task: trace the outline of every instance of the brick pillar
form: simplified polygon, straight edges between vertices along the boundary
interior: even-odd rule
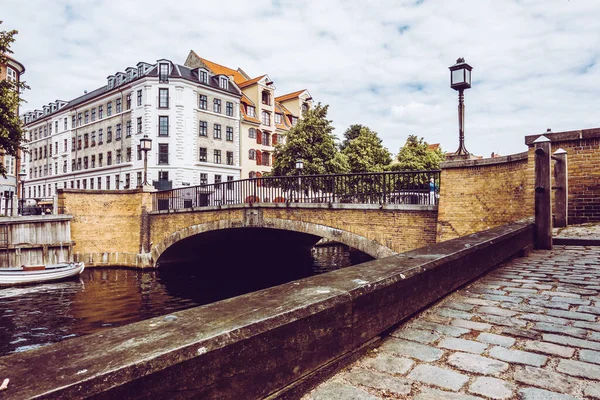
[[[535,149],[535,219],[536,231],[535,244],[537,249],[552,249],[552,215],[551,192],[551,176],[550,167],[551,153],[550,155],[551,141],[543,135],[534,141]]]
[[[567,153],[564,149],[561,148],[554,152],[552,158],[556,161],[554,166],[555,190],[554,211],[555,215],[554,224],[555,227],[566,227],[568,224],[568,176]]]

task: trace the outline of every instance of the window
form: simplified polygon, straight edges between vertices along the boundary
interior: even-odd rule
[[[200,94],[199,97],[199,108],[205,110],[207,109],[207,96],[205,95]]]
[[[233,190],[234,186],[233,184],[234,176],[227,176],[227,183],[228,181],[227,188],[229,190]]]
[[[117,174],[115,176],[115,189],[117,189],[117,191],[120,187],[120,176],[121,175]]]
[[[59,123],[58,121],[55,121],[55,132],[58,133],[58,129]]]
[[[137,146],[137,159],[138,161],[142,159],[142,153],[141,146],[139,143]]]
[[[72,146],[72,151],[73,153],[76,149],[76,138],[74,137],[72,137],[72,143],[71,148]]]
[[[130,186],[130,175],[131,174],[127,173],[125,175],[125,187],[123,188],[128,189]]]
[[[117,98],[119,99],[116,99],[116,113],[120,113],[122,110],[122,102],[121,98]]]
[[[107,116],[111,116],[112,114],[112,102],[108,102],[107,105]]]
[[[263,90],[262,93],[262,103],[268,105],[270,105],[270,94],[267,90]]]
[[[74,114],[72,117],[72,127],[73,129],[76,125],[76,117]],[[35,135],[35,139],[37,139],[37,129],[34,131]]]
[[[261,115],[262,117],[262,124],[265,125],[270,126],[270,115],[268,112],[264,111],[263,111]]]
[[[222,180],[222,175],[218,174],[215,174],[214,179],[214,183],[216,184],[220,184]]]
[[[228,78],[226,77],[220,77],[219,86],[223,89],[227,89],[228,87]]]
[[[95,168],[96,164],[95,166],[95,162],[96,160],[95,155],[92,155],[91,158],[91,168]]]
[[[80,158],[77,159],[77,164],[76,168],[77,170],[81,170],[82,166],[82,159]]]
[[[7,67],[6,70],[7,77],[6,79],[7,81],[16,82],[17,80],[17,75],[16,71],[9,67]]]
[[[136,186],[139,187],[142,185],[142,172],[137,172],[136,175]]]
[[[159,153],[158,156],[158,163],[161,164],[168,164],[169,162],[169,153],[168,144],[162,143],[161,142],[158,146]]]
[[[92,108],[91,111],[91,120],[93,123],[96,119],[96,108]]]
[[[107,176],[106,179],[106,189],[109,190],[110,190],[110,176]]]
[[[249,152],[249,160],[255,160],[255,151],[254,149],[250,149]]]
[[[213,104],[213,111],[216,113],[221,113],[221,100],[219,99],[214,99]]]
[[[256,115],[255,111],[255,107],[253,106],[248,105],[247,108],[247,112],[248,116],[253,117],[257,116]]]
[[[102,187],[101,183],[102,183],[101,177],[98,177],[97,180],[97,184],[98,190],[101,190],[101,185]]]
[[[270,134],[267,132],[263,132],[262,135],[262,144],[266,146],[270,146]]]
[[[121,149],[117,149],[115,153],[116,153],[115,158],[116,164],[120,164],[122,161],[122,151]]]
[[[85,133],[87,134],[84,134],[84,148],[88,148],[89,146],[89,134]]]
[[[142,90],[138,90],[137,93],[137,106],[141,106],[142,104]]]
[[[221,150],[214,150],[214,163],[217,164],[221,164]]]
[[[127,121],[126,124],[126,138],[131,137],[132,129],[132,123],[131,121]]]
[[[82,137],[83,136],[79,135],[77,137],[77,150],[81,150],[82,148]]]
[[[303,114],[308,111],[309,107],[307,103],[303,103],[301,107],[302,113]]]
[[[159,81],[162,82],[168,82],[169,68],[169,64],[165,63],[161,63],[160,65],[159,63]]]
[[[98,166],[101,167],[103,166],[103,154],[101,153],[99,154],[98,155]]]
[[[55,149],[54,153],[56,154],[60,153],[59,152],[58,142],[55,142],[55,144],[54,149]]]
[[[168,108],[169,106],[169,96],[168,92],[169,92],[168,88],[159,88],[159,108]]]
[[[275,116],[275,123],[277,124],[281,124],[282,122],[282,114],[278,113],[276,113]]]
[[[202,136],[206,137],[207,135],[207,122],[205,121],[199,121],[199,136]]]
[[[200,173],[200,185],[206,185],[208,182],[208,174],[204,173]]]
[[[140,133],[142,132],[142,117],[138,117],[137,120],[137,132]]]
[[[116,127],[115,139],[116,141],[120,141],[122,136],[122,129],[121,124],[117,124]]]
[[[108,151],[110,152],[107,152],[107,158],[106,165],[108,166],[112,165],[112,152]]]
[[[158,178],[159,180],[163,180],[168,181],[169,179],[169,172],[167,171],[159,171]]]
[[[226,156],[226,161],[227,165],[233,165],[234,163],[234,153],[231,151],[227,151]]]
[[[199,161],[203,162],[207,162],[207,148],[199,148]]]
[[[89,123],[89,118],[90,114],[89,111],[85,111],[85,115],[84,118],[85,124]]]
[[[63,162],[63,168],[62,172],[65,173],[67,173],[67,162],[65,159]]]
[[[82,113],[78,113],[77,120],[77,126],[81,126],[82,124]]]
[[[112,141],[112,127],[107,127],[106,138],[106,143],[111,143]]]
[[[126,162],[131,162],[131,159],[132,151],[131,147],[127,147],[126,150]]]
[[[98,132],[98,145],[102,145],[103,143],[103,129],[99,129]]]
[[[262,155],[262,165],[265,166],[269,166],[270,164],[270,153],[266,152],[263,152]]]
[[[103,118],[103,106],[101,105],[99,106],[98,107],[98,118],[101,119]]]
[[[233,141],[233,127],[228,127],[230,126],[226,127],[226,140],[229,141]]]
[[[214,139],[221,139],[221,125],[219,124],[214,124]]]
[[[64,130],[67,130],[68,128],[67,118],[65,117],[63,121],[64,126]]]
[[[131,109],[131,93],[129,93],[126,98],[126,109],[129,110]]]
[[[298,118],[294,116],[292,116],[292,126],[295,126],[297,124],[298,120]]]
[[[252,128],[250,128],[249,131],[249,138],[254,138],[252,139],[256,138],[256,129]]]
[[[92,178],[90,178],[90,189],[93,190],[94,188],[94,179]]]
[[[199,81],[202,83],[207,83],[208,81],[208,75],[206,71],[199,71]]]
[[[88,169],[88,158],[86,155],[83,159],[83,161],[84,169]]]
[[[233,116],[233,103],[231,102],[226,102],[226,115],[229,116]]]
[[[167,116],[159,116],[159,136],[168,136],[169,130],[169,117]]]
[[[63,144],[64,148],[63,151],[66,152],[68,151],[68,140],[66,139],[63,140]]]

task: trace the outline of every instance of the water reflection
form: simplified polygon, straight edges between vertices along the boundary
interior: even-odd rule
[[[175,263],[156,270],[148,271],[121,269],[87,269],[78,280],[24,287],[0,289],[0,355],[32,349],[70,338],[95,332],[112,327],[123,325],[180,310],[224,299],[304,277],[329,271],[369,260],[370,257],[341,245],[317,247],[311,251],[284,258],[271,257],[272,263],[263,258],[233,257],[219,257],[219,261],[204,259],[201,263],[192,261]]]

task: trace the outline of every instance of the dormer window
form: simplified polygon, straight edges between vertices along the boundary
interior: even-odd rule
[[[138,76],[142,76],[144,72],[143,66],[141,64],[138,68]]]
[[[108,88],[109,90],[113,88],[114,86],[114,77],[110,77],[108,80]]]
[[[282,114],[278,113],[276,113],[275,116],[275,123],[277,124],[281,124],[282,122]]]
[[[159,63],[159,81],[162,82],[168,82],[169,70],[169,64],[165,63],[161,63],[160,65]]]
[[[270,105],[271,104],[270,99],[270,95],[269,91],[265,90],[263,90],[262,93],[262,103],[268,105]]]
[[[250,117],[256,117],[255,108],[254,106],[247,105],[247,115]]]
[[[229,88],[228,87],[228,78],[224,77],[220,77],[220,88],[225,89]]]
[[[201,83],[208,83],[208,75],[206,71],[201,71],[203,70],[199,71],[199,79]]]

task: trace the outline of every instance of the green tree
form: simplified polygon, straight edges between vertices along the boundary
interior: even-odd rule
[[[22,143],[24,136],[24,132],[21,121],[18,115],[18,108],[22,100],[19,93],[28,88],[24,82],[12,82],[4,80],[0,82],[0,152],[12,156],[19,156],[19,151],[22,147]],[[11,44],[15,41],[14,36],[19,32],[15,30],[9,31],[0,31],[0,64],[7,64],[7,54],[12,54],[10,48]],[[6,176],[6,169],[4,164],[0,161],[0,174]]]
[[[422,138],[419,139],[416,135],[409,135],[404,146],[400,150],[396,158],[396,162],[391,165],[390,169],[394,171],[405,171],[430,170],[439,169],[441,163],[446,158],[440,147],[434,149],[430,149],[428,143]]]
[[[382,140],[378,137],[377,133],[364,126],[358,125],[352,125],[345,133],[346,138],[352,137],[341,152],[347,157],[350,167],[350,171],[354,173],[373,172],[383,172],[392,161],[391,153],[382,144]],[[360,127],[356,135],[354,127]]]
[[[346,173],[349,169],[347,158],[337,148],[333,131],[332,121],[327,119],[328,105],[323,106],[319,103],[315,108],[306,111],[303,117],[287,134],[285,144],[276,146],[274,163],[271,175],[276,176],[293,175],[297,174],[295,166],[297,160],[302,159],[304,164],[302,175]]]
[[[340,147],[342,151],[347,147],[352,140],[356,138],[360,135],[361,131],[364,127],[360,124],[353,124],[343,133],[344,139]]]

